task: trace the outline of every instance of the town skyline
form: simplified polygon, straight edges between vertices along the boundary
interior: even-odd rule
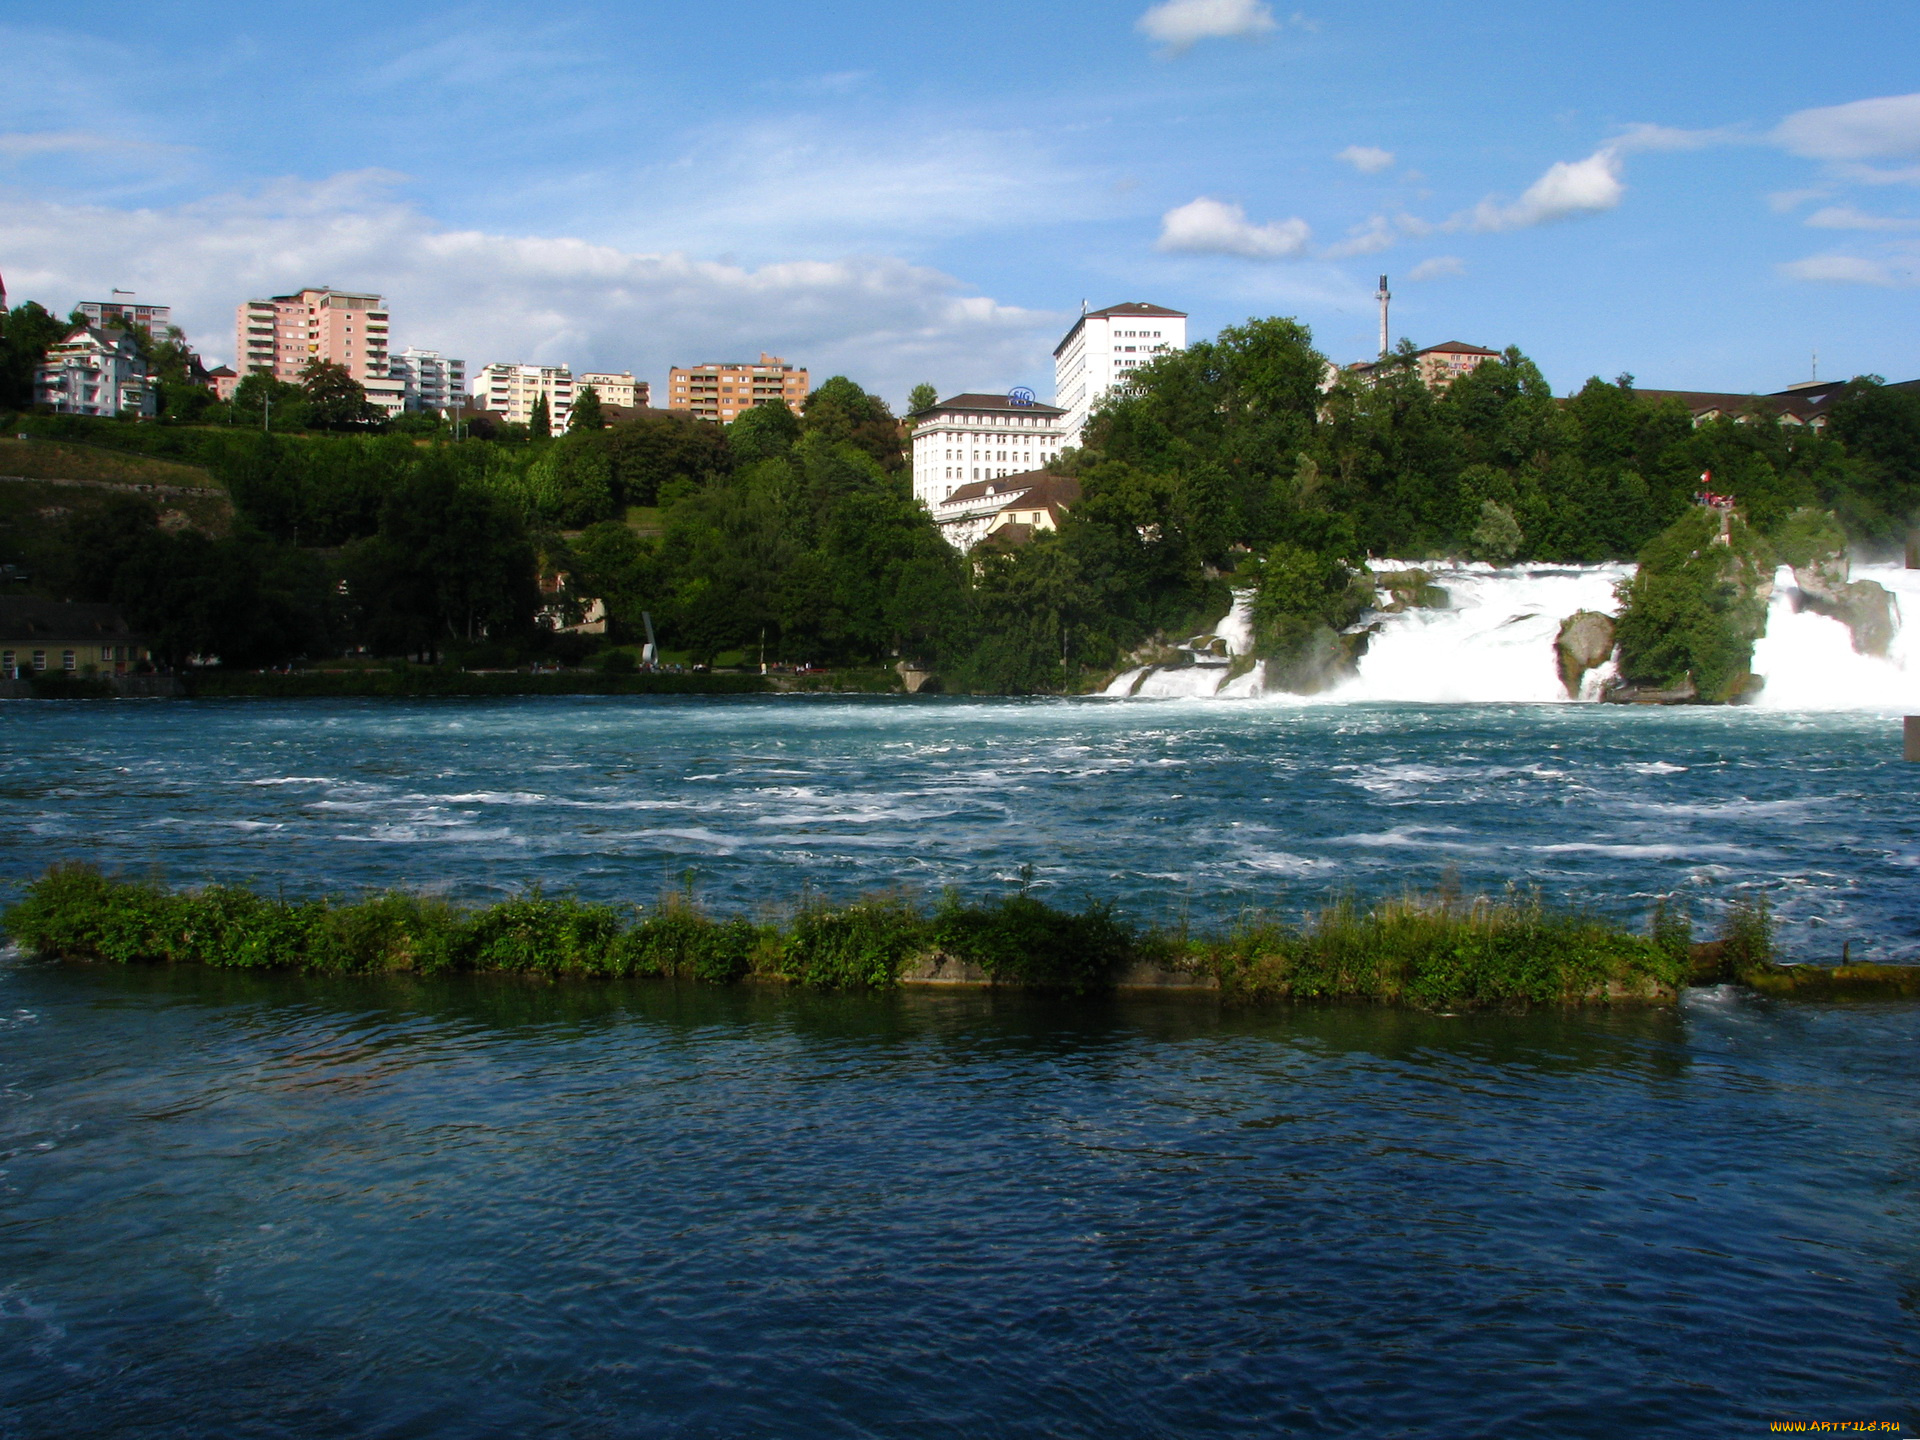
[[[1856,4],[1809,47],[1802,13],[1783,6],[1616,7],[1603,16],[1551,17],[1499,3],[1466,18],[1376,5],[1295,14],[1257,0],[1067,5],[1036,16],[1002,7],[885,15],[855,5],[803,20],[778,16],[718,46],[703,20],[661,7],[587,4],[566,17],[504,28],[464,8],[433,8],[403,25],[352,0],[326,12],[332,27],[379,41],[308,52],[290,70],[263,63],[296,47],[319,13],[299,5],[210,29],[206,7],[106,5],[83,24],[0,25],[28,84],[0,96],[0,262],[15,293],[57,305],[123,288],[170,303],[196,348],[217,357],[234,301],[313,283],[378,291],[403,315],[439,318],[394,340],[462,356],[664,375],[671,365],[781,353],[897,397],[924,379],[946,392],[1046,383],[1050,352],[1080,307],[1142,297],[1188,309],[1196,336],[1259,314],[1296,314],[1339,363],[1372,354],[1374,276],[1395,275],[1395,338],[1522,346],[1563,394],[1591,375],[1633,370],[1643,384],[1768,391],[1810,375],[1910,374],[1920,99],[1909,92],[1917,21],[1896,5]],[[209,93],[250,114],[246,126],[214,120]],[[490,138],[483,122],[506,105],[516,121]],[[995,51],[1017,20],[1024,48]]]

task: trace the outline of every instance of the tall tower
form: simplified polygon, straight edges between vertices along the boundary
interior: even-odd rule
[[[1379,283],[1376,295],[1380,309],[1380,337],[1379,352],[1381,359],[1387,358],[1390,350],[1389,306],[1391,298],[1387,275],[1383,274],[1379,276]]]

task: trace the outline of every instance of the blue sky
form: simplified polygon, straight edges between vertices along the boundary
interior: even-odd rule
[[[1886,3],[1440,4],[1235,1],[797,6],[579,3],[545,14],[525,6],[101,4],[74,11],[0,3],[0,267],[11,295],[64,308],[117,286],[168,303],[209,357],[230,359],[233,304],[313,282],[386,293],[396,340],[465,356],[630,369],[659,382],[670,364],[775,352],[824,374],[842,370],[899,402],[910,385],[1051,391],[1051,349],[1081,301],[1147,300],[1191,311],[1198,336],[1255,314],[1297,315],[1335,360],[1362,359],[1373,346],[1375,276],[1393,276],[1395,336],[1522,346],[1563,393],[1594,373],[1675,388],[1773,389],[1809,374],[1920,377],[1920,6]]]

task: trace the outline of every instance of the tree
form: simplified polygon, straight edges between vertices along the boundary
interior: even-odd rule
[[[49,348],[60,341],[76,327],[52,314],[36,302],[28,301],[8,312],[0,313],[5,326],[0,331],[0,406],[24,409],[33,406],[36,373]]]
[[[543,393],[537,395],[531,408],[528,426],[529,436],[534,439],[549,439],[552,433],[551,412],[547,396]]]
[[[800,421],[782,400],[753,407],[738,416],[727,430],[727,438],[735,463],[743,465],[762,460],[780,458],[788,454],[801,432]]]
[[[368,400],[365,388],[340,364],[315,358],[308,361],[301,371],[301,388],[306,400],[306,423],[312,428],[330,430],[362,430],[378,423],[381,414]]]
[[[601,400],[596,387],[587,384],[576,393],[570,413],[569,431],[597,431],[604,428],[606,423]]]
[[[819,434],[832,443],[849,443],[871,455],[889,473],[902,473],[907,467],[907,456],[901,426],[884,400],[868,393],[845,376],[833,376],[811,393],[803,405],[804,429],[809,434]]]
[[[448,639],[475,641],[527,626],[538,604],[534,552],[521,522],[508,506],[465,478],[443,450],[432,453],[389,494],[381,510],[378,533],[349,547],[345,556],[348,586],[364,639],[379,653],[438,653]]]
[[[256,371],[245,376],[237,384],[230,407],[230,415],[234,424],[283,432],[301,428],[306,424],[307,404],[306,392],[299,386],[280,381],[265,371]]]
[[[930,383],[923,382],[913,387],[909,397],[907,410],[910,416],[930,409],[937,405],[939,398],[937,389]]]

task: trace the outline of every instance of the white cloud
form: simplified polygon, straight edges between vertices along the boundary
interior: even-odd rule
[[[1809,215],[1804,222],[1809,227],[1831,229],[1867,231],[1907,231],[1920,229],[1920,219],[1879,216],[1866,213],[1850,205],[1826,206]]]
[[[1181,53],[1200,40],[1216,38],[1258,38],[1279,28],[1268,5],[1261,0],[1164,0],[1144,13],[1136,23],[1136,30],[1165,45],[1171,53]]]
[[[576,239],[453,230],[392,196],[389,176],[364,172],[172,207],[129,210],[10,197],[0,207],[0,247],[11,292],[63,312],[79,299],[118,285],[175,308],[176,318],[211,358],[231,355],[233,306],[250,297],[315,283],[379,291],[393,306],[393,344],[437,347],[478,366],[495,359],[631,369],[660,381],[668,365],[775,351],[823,376],[841,371],[896,398],[921,378],[948,389],[1009,384],[1039,372],[1065,318],[972,295],[954,277],[889,256],[729,265],[669,252],[645,254]]]
[[[1774,129],[1773,138],[1792,153],[1808,158],[1832,161],[1863,161],[1920,157],[1920,93],[1862,100],[1836,106],[1801,111],[1787,117]]]
[[[1580,161],[1554,163],[1514,204],[1502,205],[1489,198],[1463,219],[1470,228],[1481,231],[1509,231],[1614,209],[1624,196],[1620,151],[1609,145]]]
[[[1459,256],[1437,256],[1421,262],[1408,275],[1410,281],[1422,281],[1465,274],[1465,264]]]
[[[1394,163],[1395,157],[1392,152],[1377,147],[1356,145],[1350,145],[1333,157],[1348,164],[1364,174],[1374,174],[1386,169]]]
[[[1241,206],[1203,197],[1164,213],[1161,233],[1155,248],[1161,252],[1233,255],[1251,259],[1268,260],[1295,257],[1304,251],[1312,234],[1305,221],[1295,218],[1258,225],[1250,222]]]
[[[1696,150],[1729,143],[1751,143],[1751,138],[1738,131],[1726,128],[1692,130],[1645,123],[1628,125],[1623,132],[1608,142],[1610,148],[1625,152],[1674,151]]]
[[[1769,208],[1776,214],[1788,213],[1806,203],[1816,200],[1827,198],[1831,192],[1824,188],[1808,188],[1804,189],[1771,193],[1767,198]]]
[[[1391,247],[1399,236],[1384,216],[1375,215],[1365,224],[1354,228],[1347,239],[1326,247],[1321,253],[1328,258],[1341,258],[1378,253]]]
[[[1782,273],[1793,279],[1821,283],[1861,284],[1882,287],[1906,287],[1917,283],[1911,271],[1902,275],[1883,262],[1862,257],[1843,255],[1820,255],[1786,263],[1779,267]]]

